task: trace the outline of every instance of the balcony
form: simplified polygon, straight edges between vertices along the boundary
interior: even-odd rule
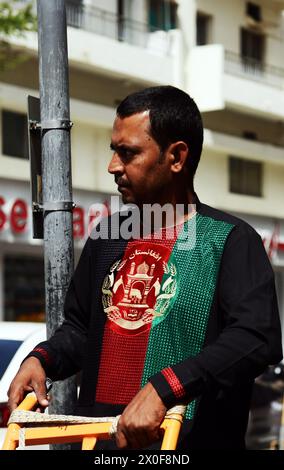
[[[244,58],[237,54],[229,51],[225,51],[225,73],[254,81],[261,84],[265,84],[269,86],[284,90],[284,68],[279,68],[271,65],[263,64],[258,61],[254,60],[250,58]]]
[[[280,165],[284,165],[283,152],[283,147],[277,147],[274,145],[257,141],[252,141],[228,134],[218,132],[207,129],[204,129],[204,149],[211,152],[221,155],[234,155],[252,160],[261,161],[271,164]]]
[[[284,121],[284,69],[260,63],[225,50],[223,45],[208,45],[194,48],[191,53],[189,63],[189,72],[188,89],[195,98],[202,111],[211,111],[227,108]]]
[[[122,17],[115,13],[96,8],[90,5],[78,5],[67,2],[66,7],[68,30],[68,52],[70,65],[94,72],[127,80],[131,80],[143,84],[174,84],[179,85],[180,75],[176,72],[181,59],[181,36],[178,30],[165,31],[150,29],[149,25],[129,18]],[[37,34],[28,32],[24,37],[15,37],[8,39],[12,44],[34,54],[37,53]]]
[[[165,31],[158,30],[145,23],[121,16],[115,13],[104,10],[88,5],[77,5],[67,2],[66,7],[67,22],[68,26],[86,31],[113,39],[121,42],[125,42],[134,46],[150,49],[154,53],[161,56],[165,56],[170,55],[170,35]]]

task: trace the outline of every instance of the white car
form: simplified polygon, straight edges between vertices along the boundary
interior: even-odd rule
[[[4,321],[0,323],[0,409],[0,448],[1,450],[6,432],[7,422],[9,418],[9,411],[7,405],[8,398],[7,394],[10,384],[17,372],[23,360],[28,354],[37,344],[46,339],[46,327],[44,323],[28,322],[8,322]],[[40,449],[47,449],[49,446],[31,446],[29,449],[33,448]]]

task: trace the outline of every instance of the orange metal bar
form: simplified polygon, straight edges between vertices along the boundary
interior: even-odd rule
[[[82,441],[82,450],[93,450],[96,444],[97,440],[97,438],[95,437],[84,437]]]
[[[12,423],[8,427],[4,442],[2,449],[5,450],[15,450],[18,444],[20,426],[17,424]],[[28,394],[17,408],[17,410],[32,410],[35,406],[37,404],[37,400],[36,396],[34,392],[32,392]]]
[[[172,415],[171,420],[170,418],[166,418],[163,422],[161,426],[161,428],[165,429],[165,431],[161,447],[161,450],[175,450],[176,448],[177,443],[181,426],[183,421],[183,417],[180,415]]]
[[[85,437],[98,437],[101,439],[110,439],[109,432],[112,423],[107,423],[75,424],[60,426],[57,425],[45,427],[40,427],[26,428],[25,439],[27,445],[38,444],[56,443],[73,442],[81,441]]]
[[[110,439],[109,433],[112,423],[107,421],[106,423],[77,424],[65,425],[52,425],[44,427],[34,427],[26,428],[25,435],[25,441],[27,445],[74,442],[82,441],[82,450],[92,450],[95,446],[98,439]],[[174,450],[175,451],[183,418],[180,414],[173,414],[170,418],[165,418],[160,428],[165,430],[161,450]],[[19,441],[19,435],[20,425],[16,424],[9,424],[2,450],[15,450]],[[34,393],[29,393],[17,409],[20,410],[29,410],[33,409],[37,402],[36,397]]]

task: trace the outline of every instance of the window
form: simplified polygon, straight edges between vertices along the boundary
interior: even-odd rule
[[[45,317],[44,272],[44,259],[28,256],[5,255],[4,260],[4,296],[5,302],[4,306],[5,314],[5,320],[12,321],[44,321]]]
[[[119,41],[123,41],[124,37],[124,14],[124,0],[118,0],[117,3],[117,12],[118,30],[118,39]]]
[[[175,29],[177,24],[176,18],[177,6],[175,2],[168,0],[149,0],[149,22],[150,30],[156,30],[158,29],[167,31],[171,29]]]
[[[21,158],[28,158],[28,139],[27,120],[27,116],[24,114],[3,110],[2,113],[2,153],[5,155]]]
[[[212,17],[208,15],[201,13],[197,12],[196,25],[196,44],[199,46],[205,45],[209,43],[210,43],[210,37]]]
[[[77,28],[81,28],[83,27],[84,17],[84,11],[83,0],[66,0],[66,13],[67,25]]]
[[[264,64],[265,40],[265,36],[258,32],[242,28],[241,31],[241,54],[243,63],[246,65],[256,69],[261,69]]]
[[[257,141],[258,139],[257,134],[255,132],[251,131],[244,131],[243,133],[243,137],[248,140]]]
[[[261,162],[257,162],[244,159],[231,156],[233,157],[229,157],[229,178],[230,186],[229,190],[233,193],[246,195],[260,197],[262,196],[262,188],[263,170],[263,166]]]
[[[258,22],[261,22],[262,18],[261,13],[261,8],[260,6],[256,4],[251,2],[247,2],[246,7],[246,15]]]
[[[83,2],[83,0],[66,0],[66,4],[68,5],[69,4],[73,6],[82,6]]]

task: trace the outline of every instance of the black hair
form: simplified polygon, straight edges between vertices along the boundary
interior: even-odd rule
[[[194,100],[185,92],[173,86],[158,86],[147,88],[129,95],[121,102],[117,108],[117,116],[123,118],[148,110],[150,122],[150,134],[155,140],[163,153],[171,143],[181,140],[187,144],[189,149],[189,156],[187,163],[191,176],[195,174],[201,156],[203,141],[203,125],[200,112]]]

